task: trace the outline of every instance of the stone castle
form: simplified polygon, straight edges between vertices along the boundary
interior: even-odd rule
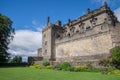
[[[87,9],[87,13],[84,15],[75,20],[72,20],[72,22],[69,18],[68,23],[67,23],[63,25],[62,26],[61,21],[58,21],[54,24],[50,23],[50,18],[48,17],[46,26],[42,31],[42,48],[38,50],[38,55],[39,57],[43,57],[43,60],[46,60],[59,63],[62,62],[69,62],[74,65],[82,65],[90,63],[93,65],[96,65],[99,61],[100,60],[105,58],[108,57],[109,54],[111,49],[112,48],[116,46],[120,45],[120,24],[113,12],[109,7],[106,2],[105,2],[103,6],[100,7],[100,8],[93,11],[92,11],[89,9]]]

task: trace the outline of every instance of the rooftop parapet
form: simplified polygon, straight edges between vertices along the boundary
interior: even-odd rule
[[[105,2],[103,6],[98,9],[97,9],[93,11],[91,11],[88,7],[87,12],[88,13],[84,15],[75,20],[71,21],[72,25],[74,25],[80,22],[87,20],[93,16],[93,15],[96,16],[105,12],[112,12],[108,6],[106,2]],[[63,25],[63,27],[69,24],[69,21],[67,24]]]

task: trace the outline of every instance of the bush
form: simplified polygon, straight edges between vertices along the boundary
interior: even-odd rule
[[[74,69],[74,71],[78,72],[80,71],[84,71],[89,67],[85,66],[75,66]]]
[[[32,65],[28,67],[32,68],[36,68]]]
[[[102,74],[107,74],[113,70],[115,69],[107,67],[106,68],[102,68],[101,70]]]
[[[43,66],[47,66],[51,64],[47,61],[43,61],[43,64],[42,62]]]
[[[120,69],[120,46],[118,46],[114,47],[113,50],[112,48],[110,52],[111,52],[112,63],[114,66],[115,67],[119,69]]]
[[[90,72],[101,72],[102,70],[102,68],[95,68],[91,66],[93,65],[88,65],[86,66],[75,66],[74,69],[75,72],[81,72],[79,71]]]
[[[70,63],[66,62],[63,62],[60,67],[61,67],[62,70],[66,70],[70,67],[71,67]]]
[[[120,75],[120,70],[113,70],[110,72],[107,73],[110,74]]]
[[[61,65],[62,64],[57,64],[55,67],[55,69],[60,70],[62,70]]]
[[[74,71],[74,67],[70,67],[66,69],[68,70],[66,71],[70,71],[73,72]]]
[[[52,69],[52,65],[48,65],[47,67],[46,65],[46,69]]]
[[[33,64],[34,68],[38,68],[41,69],[43,67],[39,64],[34,64],[34,66]]]
[[[69,67],[70,68],[71,67],[70,63],[66,62],[61,63],[63,64],[59,64],[55,66],[55,69],[59,70],[63,70],[67,71]]]
[[[104,59],[99,61],[99,65],[106,67],[110,67],[111,65],[111,58],[109,57],[106,59]]]

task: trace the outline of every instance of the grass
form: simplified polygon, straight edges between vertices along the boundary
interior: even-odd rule
[[[62,71],[58,71],[46,69],[38,69],[34,68],[22,67],[16,67],[12,68],[0,68],[0,80],[120,80],[120,76],[114,75],[104,75],[100,73],[90,72],[76,72]]]

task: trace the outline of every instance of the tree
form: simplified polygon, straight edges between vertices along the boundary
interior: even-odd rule
[[[15,56],[12,60],[11,62],[14,63],[22,63],[22,57],[20,56]]]
[[[14,32],[14,28],[12,28],[12,21],[11,21],[9,17],[8,19],[8,17],[1,14],[0,15],[0,63],[7,62],[9,58],[9,53],[7,52],[8,48],[8,46],[10,42],[13,38]]]
[[[118,46],[114,47],[112,50],[111,48],[111,53],[112,63],[114,66],[115,67],[119,69],[120,69],[120,46]]]

